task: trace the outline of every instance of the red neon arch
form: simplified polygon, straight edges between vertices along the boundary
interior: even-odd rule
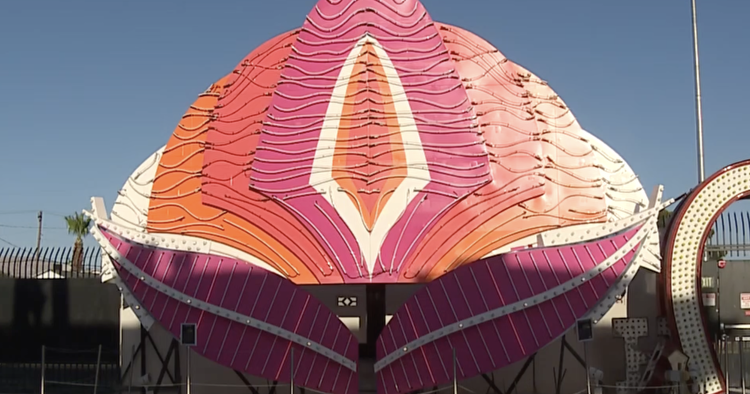
[[[745,160],[725,167],[708,178],[689,193],[675,211],[669,225],[664,246],[662,283],[664,292],[663,307],[676,342],[691,361],[700,366],[693,371],[693,378],[702,384],[707,384],[706,392],[716,394],[726,392],[725,382],[718,358],[712,346],[702,300],[700,296],[702,267],[702,257],[705,251],[705,244],[713,224],[722,212],[731,204],[750,195],[750,160]],[[691,298],[679,301],[674,293],[679,285],[674,280],[674,275],[682,269],[689,269],[693,272]],[[695,309],[701,324],[690,326],[690,322],[677,316],[679,309],[691,308]],[[693,234],[697,228],[700,232],[700,239]]]

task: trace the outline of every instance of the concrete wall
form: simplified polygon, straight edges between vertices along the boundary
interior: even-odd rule
[[[119,326],[119,315],[117,309],[120,296],[118,289],[111,285],[102,285],[97,278],[83,279],[26,279],[0,278],[0,362],[40,362],[42,345],[49,348],[70,350],[95,349],[101,345],[104,350],[103,357],[104,362],[114,362],[114,351],[118,345],[117,330]],[[59,355],[51,352],[48,359],[53,359]],[[96,352],[93,352],[93,360],[96,361]]]
[[[625,299],[617,303],[595,327],[595,339],[588,347],[588,357],[591,366],[604,371],[604,384],[613,386],[626,378],[624,340],[612,336],[612,319],[623,317],[645,317],[649,320],[650,336],[640,341],[639,345],[648,351],[655,343],[656,319],[658,304],[656,293],[657,274],[642,270],[631,285]],[[317,286],[306,288],[348,323],[362,343],[366,337],[365,286]],[[243,394],[249,392],[235,372],[194,354],[191,359],[192,394],[215,394],[220,385],[222,394]],[[518,393],[554,393],[562,341],[558,339],[540,351],[516,387]],[[122,354],[123,368],[130,363],[132,350],[139,343],[140,337],[138,320],[129,309],[122,309]],[[564,355],[562,394],[578,392],[585,387],[585,370],[569,352]],[[419,285],[394,285],[387,288],[387,313],[392,314],[410,296],[418,289]],[[507,390],[524,364],[522,361],[490,374],[496,385],[503,391]],[[164,329],[157,324],[149,331],[163,357],[167,352],[173,337]],[[149,347],[147,351],[147,369],[151,384],[155,384],[161,365],[154,351]],[[459,383],[474,392],[487,392],[487,383],[480,377]],[[566,336],[567,341],[576,352],[583,357],[583,346],[575,339],[575,331],[571,330]],[[272,382],[247,376],[248,381],[258,386],[259,393],[267,393]],[[338,306],[338,296],[357,296],[357,306]],[[184,348],[180,357],[183,380],[187,375],[187,358]],[[134,379],[136,385],[140,385],[140,359],[136,357]],[[277,390],[288,392],[288,386],[278,385]]]

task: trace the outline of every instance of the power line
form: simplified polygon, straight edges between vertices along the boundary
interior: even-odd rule
[[[27,214],[34,213],[34,214],[38,213],[38,210],[18,210],[16,211],[0,211],[0,215],[12,215]],[[71,214],[65,214],[57,212],[44,210],[44,214],[46,214],[63,218],[70,215]]]
[[[14,211],[0,211],[0,215],[12,215],[21,214],[36,213],[39,211],[33,210],[18,210]]]
[[[0,238],[0,242],[2,242],[11,246],[12,247],[19,248],[19,246],[12,243],[12,242],[5,240],[7,239]]]
[[[8,225],[0,224],[0,228],[5,228],[26,229],[38,229],[38,226],[28,226]],[[65,227],[43,226],[42,229],[45,230],[67,230],[67,228]]]
[[[65,231],[69,230],[67,226],[63,227],[53,226],[44,226],[42,223],[42,215],[43,211],[25,210],[10,210],[8,211],[0,211],[0,215],[19,215],[37,213],[37,218],[39,222],[37,226],[18,225],[10,224],[0,224],[0,229],[7,228],[7,229],[28,230],[38,230],[37,239],[37,250],[41,245],[41,241],[44,230],[48,230]],[[44,213],[63,218],[67,216],[67,215],[61,213],[48,211],[44,211]],[[0,242],[11,246],[12,247],[19,248],[19,246],[3,238],[0,238]]]
[[[70,214],[66,214],[50,211],[46,211],[45,209],[44,213],[47,214],[54,216],[61,217],[61,218],[65,218],[66,216],[70,216]]]

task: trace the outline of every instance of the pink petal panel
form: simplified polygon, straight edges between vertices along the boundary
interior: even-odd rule
[[[292,348],[295,359],[295,383],[311,389],[340,394],[356,393],[358,389],[357,372],[342,364],[290,339],[267,332],[219,314],[220,310],[201,309],[167,295],[169,290],[180,292],[196,301],[200,301],[251,317],[274,327],[282,328],[331,350],[356,363],[358,359],[358,342],[342,322],[315,298],[286,279],[242,261],[218,256],[150,247],[120,237],[101,227],[100,230],[121,255],[146,275],[156,280],[162,290],[168,288],[167,293],[152,286],[129,272],[122,261],[113,260],[122,278],[142,305],[149,306],[148,312],[177,338],[180,334],[181,324],[192,323],[197,325],[198,344],[192,350],[224,366],[266,379],[289,382]],[[315,364],[323,365],[319,372],[327,377],[324,381],[308,378],[306,369]]]
[[[488,258],[459,268],[430,283],[420,290],[397,311],[378,339],[378,361],[393,353],[408,351],[378,371],[379,393],[397,393],[408,392],[447,383],[452,380],[452,353],[455,348],[458,378],[465,379],[501,368],[531,355],[566,332],[575,322],[603,300],[630,264],[637,249],[638,243],[610,268],[598,271],[597,267],[634,237],[641,226],[639,225],[606,237],[579,244],[521,250]],[[492,310],[524,300],[530,300],[501,316],[467,326],[440,338],[429,341],[416,348],[408,345],[417,338],[424,338],[449,325],[475,317]],[[568,287],[562,292],[553,293],[553,289],[571,280],[591,274],[596,275],[583,281],[574,280],[575,287]],[[543,294],[547,297],[535,305],[530,299]],[[449,372],[440,373],[447,366]]]

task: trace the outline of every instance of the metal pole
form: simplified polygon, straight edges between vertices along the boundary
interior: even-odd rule
[[[716,276],[717,281],[715,293],[715,306],[717,314],[717,318],[718,322],[717,323],[719,330],[717,330],[718,334],[716,335],[722,335],[723,331],[723,325],[721,317],[721,301],[722,301],[720,292],[721,284],[721,268],[718,268],[717,277]]]
[[[729,363],[729,345],[728,336],[725,334],[723,334],[724,357],[724,368],[725,386],[728,393],[730,389],[729,370],[730,370]]]
[[[37,216],[38,220],[38,228],[36,244],[36,248],[38,251],[41,245],[42,228],[43,218],[43,212],[39,211]]]
[[[698,45],[697,21],[696,4],[696,0],[691,0],[692,8],[692,23],[693,43],[694,65],[696,99],[697,142],[698,172],[699,178],[699,182],[705,181],[704,164],[703,133],[702,105],[701,100],[701,94],[700,71]]]
[[[102,347],[103,346],[99,345],[98,350],[97,364],[97,368],[95,374],[94,390],[94,394],[98,393],[97,392],[100,369],[101,357]]]
[[[43,215],[42,211],[39,211],[37,216],[38,220],[38,229],[36,243],[36,247],[35,258],[38,259],[39,257],[41,244],[42,230]]]
[[[453,369],[453,393],[456,394],[458,393],[457,376],[457,365],[456,354],[456,350],[454,347],[452,355]]]
[[[290,394],[294,394],[294,349],[293,346],[290,350]]]
[[[587,394],[591,394],[590,367],[589,369],[588,354],[588,342],[584,342],[583,344],[584,348],[584,360],[586,377],[587,393]]]
[[[743,350],[744,338],[739,338],[739,350],[740,366],[741,382],[741,386],[742,394],[746,394],[746,383],[745,379],[744,360]]]
[[[133,375],[135,367],[136,348],[134,344],[131,347],[131,355],[129,377],[129,381],[128,394],[132,394],[133,379]]]
[[[186,394],[191,394],[191,386],[192,382],[191,375],[191,352],[192,354],[190,347],[187,347],[187,375],[186,384],[187,382],[186,390]]]
[[[41,394],[45,394],[45,347],[43,344],[42,348],[41,367]]]

